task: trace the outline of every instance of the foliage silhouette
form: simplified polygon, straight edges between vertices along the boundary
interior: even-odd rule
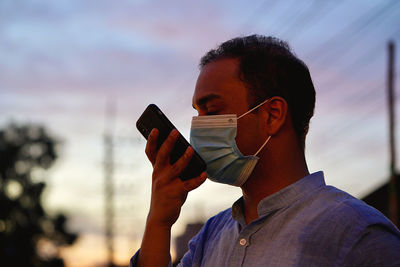
[[[9,124],[4,129],[0,129],[0,252],[1,266],[64,266],[64,262],[60,257],[58,251],[59,247],[74,244],[78,234],[68,232],[66,228],[67,216],[60,214],[54,216],[47,214],[42,205],[41,197],[46,184],[42,181],[38,181],[33,172],[39,172],[51,167],[57,158],[56,146],[58,142],[49,135],[43,127],[35,125],[23,125]]]

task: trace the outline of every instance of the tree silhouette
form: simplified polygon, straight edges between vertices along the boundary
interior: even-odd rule
[[[58,256],[58,247],[73,244],[77,237],[75,233],[69,233],[65,227],[67,219],[62,213],[55,216],[48,215],[41,204],[41,196],[45,187],[45,182],[35,180],[36,176],[32,175],[33,171],[44,170],[50,168],[57,158],[56,147],[57,141],[49,136],[43,127],[35,125],[23,125],[9,124],[4,129],[0,129],[0,266],[64,266],[63,260]]]

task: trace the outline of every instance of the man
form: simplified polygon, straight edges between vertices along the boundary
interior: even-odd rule
[[[192,147],[173,165],[169,165],[169,155],[178,136],[174,130],[157,152],[156,148],[157,130],[151,132],[146,148],[146,153],[153,166],[151,204],[141,248],[131,261],[131,265],[144,266],[167,266],[170,261],[169,251],[171,229],[189,192],[202,184],[208,175],[211,180],[241,187],[243,195],[231,208],[220,213],[209,220],[200,232],[189,244],[189,250],[180,263],[184,266],[377,266],[400,266],[400,232],[382,214],[346,193],[325,184],[322,172],[309,174],[304,154],[305,138],[315,105],[315,91],[308,69],[305,64],[292,54],[287,44],[275,38],[254,35],[230,40],[204,55],[200,64],[200,71],[193,98],[193,106],[200,115],[192,120],[191,144],[207,163],[207,172],[194,179],[183,182],[179,179],[179,175],[188,163],[193,153]]]

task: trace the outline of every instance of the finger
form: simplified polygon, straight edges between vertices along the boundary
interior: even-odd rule
[[[146,145],[145,152],[149,160],[152,164],[153,165],[155,164],[157,152],[157,140],[159,132],[158,129],[154,128],[153,128],[148,137],[148,139]]]
[[[185,191],[188,192],[193,190],[200,186],[206,180],[207,176],[206,172],[203,172],[197,177],[183,182],[183,186]]]
[[[190,161],[194,153],[193,147],[188,146],[184,154],[172,165],[171,166],[170,170],[171,178],[179,176],[184,169],[186,168]]]
[[[162,165],[167,164],[169,164],[169,157],[179,136],[179,132],[175,129],[171,131],[171,132],[167,138],[163,143],[157,153],[156,158],[156,162]]]

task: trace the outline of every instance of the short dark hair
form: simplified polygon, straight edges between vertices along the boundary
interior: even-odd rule
[[[310,119],[313,116],[315,104],[315,91],[311,77],[307,66],[299,59],[294,54],[287,43],[276,38],[257,35],[250,35],[252,36],[239,37],[229,40],[221,44],[215,49],[210,50],[202,57],[199,65],[200,69],[209,63],[222,59],[231,58],[239,59],[239,77],[245,84],[248,90],[248,98],[249,108],[253,107],[268,98],[275,96],[279,96],[285,99],[288,104],[289,109],[289,113],[292,119],[294,129],[297,135],[300,146],[304,151],[305,143],[305,137],[308,131]]]

